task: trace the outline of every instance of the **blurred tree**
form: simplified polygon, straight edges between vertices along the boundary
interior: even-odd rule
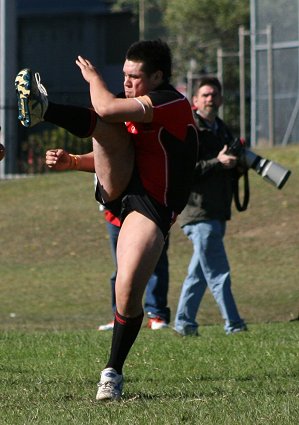
[[[136,17],[139,21],[140,31],[144,33],[140,37],[145,39],[166,38],[166,29],[163,22],[163,16],[167,2],[167,0],[151,0],[150,2],[145,0],[115,0],[112,5],[112,11],[117,11],[129,9],[134,13]]]
[[[222,81],[224,90],[224,97],[223,118],[230,126],[235,136],[239,135],[240,127],[239,64],[239,60],[237,56],[239,49],[239,26],[244,26],[248,31],[250,20],[249,0],[190,0],[183,2],[179,0],[168,0],[163,19],[164,24],[167,29],[167,39],[173,54],[173,81],[176,85],[184,81],[190,68],[195,75],[210,74],[217,74],[217,49],[221,48],[224,52]],[[245,59],[246,76],[245,93],[249,93],[249,60],[250,56],[249,36],[246,40]],[[247,134],[250,118],[249,96],[247,96],[246,118]]]
[[[244,25],[247,30],[249,27],[249,0],[190,0],[183,2],[180,0],[168,0],[165,12],[164,21],[168,34],[168,41],[172,49],[175,67],[175,76],[179,78],[185,75],[189,67],[190,59],[194,59],[198,65],[197,72],[215,73],[217,61],[217,48],[222,48],[227,51],[238,52],[238,29],[240,25]]]
[[[145,0],[114,0],[113,5],[114,11],[129,7],[136,15],[138,20],[139,11],[144,7],[145,39],[161,37],[169,43],[173,56],[173,76],[172,80],[175,85],[183,87],[186,83],[187,72],[191,67],[194,75],[217,74],[217,49],[222,48],[225,55],[222,78],[225,96],[224,111],[224,119],[229,122],[235,132],[239,132],[239,64],[237,55],[239,50],[239,26],[244,26],[248,31],[250,22],[250,0],[154,0],[150,2]],[[246,87],[249,87],[249,59],[250,55],[249,40],[247,36],[245,53],[246,77]],[[249,94],[247,98],[246,118],[247,126],[250,120],[249,116]],[[150,10],[155,18],[150,21]],[[250,93],[248,88],[245,93]]]
[[[190,0],[186,1],[178,0],[151,0],[151,2],[144,0],[115,0],[112,7],[114,11],[130,8],[138,17],[142,2],[144,6],[145,32],[145,39],[161,37],[167,39],[173,52],[174,66],[174,77],[178,80],[184,78],[190,65],[190,60],[194,59],[198,67],[197,72],[215,72],[217,59],[216,52],[221,47],[225,50],[238,52],[238,29],[241,24],[248,30],[250,17],[249,10],[250,0]]]

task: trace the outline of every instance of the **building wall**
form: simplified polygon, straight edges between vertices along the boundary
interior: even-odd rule
[[[114,93],[122,90],[122,69],[125,52],[131,43],[137,39],[137,29],[130,25],[131,16],[127,14],[103,15],[98,14],[94,15],[86,14],[82,16],[74,14],[67,17],[58,15],[52,16],[30,16],[20,18],[18,28],[18,68],[28,67],[40,73],[45,84],[54,101],[74,102],[80,104],[89,102],[88,86],[83,79],[80,71],[74,61],[79,54],[91,60],[101,72],[109,87]]]
[[[46,87],[51,101],[56,102],[90,106],[89,88],[75,62],[78,55],[88,58],[99,70],[103,76],[110,90],[115,93],[122,91],[122,67],[127,48],[139,37],[138,22],[133,20],[131,12],[110,13],[111,1],[87,0],[83,1],[75,0],[52,0],[48,2],[37,0],[16,0],[16,69],[12,71],[14,76],[21,69],[27,67],[40,74],[42,84]],[[26,129],[18,123],[15,110],[15,136],[13,141],[9,134],[13,134],[12,127],[7,133],[7,140],[10,140],[10,150],[9,159],[6,163],[5,174],[24,173],[24,166],[20,165],[26,157],[26,151],[30,137],[44,130],[53,128],[53,126],[37,126],[31,129]]]

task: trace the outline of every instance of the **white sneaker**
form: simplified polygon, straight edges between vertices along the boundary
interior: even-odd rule
[[[18,118],[24,127],[32,127],[45,119],[43,118],[48,106],[48,102],[47,91],[40,81],[40,77],[39,73],[35,73],[34,76],[30,69],[22,69],[15,78],[15,86],[18,102],[18,111],[19,113]]]
[[[98,390],[96,396],[96,400],[119,400],[122,394],[123,380],[123,375],[118,375],[114,368],[106,368],[101,372],[101,376],[100,381],[98,384]]]
[[[100,331],[106,331],[113,330],[114,328],[114,320],[106,324],[98,326],[97,330]]]

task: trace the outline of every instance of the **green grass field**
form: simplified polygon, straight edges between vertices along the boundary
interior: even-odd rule
[[[276,424],[297,424],[299,415],[299,297],[298,274],[299,244],[298,218],[299,204],[299,146],[257,152],[277,161],[291,169],[293,174],[280,192],[250,170],[251,199],[249,209],[241,214],[233,210],[233,217],[227,228],[226,245],[232,269],[233,289],[240,312],[249,324],[249,332],[229,337],[224,334],[219,313],[210,294],[206,294],[198,316],[201,336],[197,338],[181,338],[174,335],[171,329],[154,332],[143,328],[130,354],[125,369],[125,395],[120,403],[97,404],[94,400],[98,374],[105,364],[110,346],[111,333],[98,333],[96,326],[111,319],[109,276],[113,269],[104,221],[93,198],[93,175],[71,172],[0,181],[1,243],[0,268],[1,277],[0,290],[1,301],[0,318],[1,341],[0,350],[0,424],[206,424]],[[169,304],[174,315],[180,289],[193,248],[176,224],[171,232],[169,253],[170,267],[170,281]]]

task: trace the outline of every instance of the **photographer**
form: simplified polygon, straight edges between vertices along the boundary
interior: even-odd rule
[[[194,115],[199,132],[201,151],[200,160],[196,168],[195,179],[187,205],[179,217],[180,224],[185,234],[192,242],[194,251],[188,269],[188,274],[183,284],[176,314],[174,330],[181,335],[198,335],[196,317],[200,303],[207,287],[209,288],[219,308],[225,323],[224,328],[227,335],[246,330],[246,325],[240,316],[231,289],[231,281],[230,270],[223,241],[225,232],[226,222],[231,216],[231,206],[233,195],[233,183],[240,177],[240,172],[237,168],[237,157],[226,153],[227,149],[233,138],[228,128],[217,115],[222,102],[222,90],[221,85],[217,78],[205,76],[198,82],[193,100],[195,108]]]

